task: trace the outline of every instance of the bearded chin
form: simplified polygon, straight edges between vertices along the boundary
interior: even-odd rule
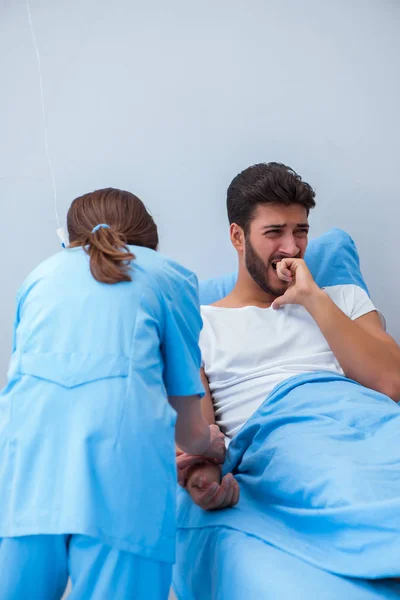
[[[245,254],[245,262],[246,268],[255,283],[266,293],[275,297],[277,297],[283,294],[287,286],[286,286],[283,281],[281,287],[274,287],[269,280],[268,273],[268,265],[266,265],[262,259],[256,252],[248,239],[246,239]]]

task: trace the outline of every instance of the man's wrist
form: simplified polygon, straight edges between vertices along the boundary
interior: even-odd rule
[[[316,284],[309,291],[302,296],[301,305],[313,316],[314,311],[318,309],[319,307],[328,297],[325,291]]]

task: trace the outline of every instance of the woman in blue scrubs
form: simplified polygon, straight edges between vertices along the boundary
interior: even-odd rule
[[[157,227],[141,201],[134,194],[106,188],[77,198],[71,205],[67,219],[70,246],[37,267],[28,277],[18,293],[12,355],[7,386],[0,395],[0,600],[59,600],[70,576],[72,583],[71,600],[167,599],[175,546],[175,441],[184,451],[222,462],[224,457],[224,438],[202,418],[199,399],[204,391],[199,377],[200,361],[198,339],[201,328],[195,275],[156,252],[158,241]]]

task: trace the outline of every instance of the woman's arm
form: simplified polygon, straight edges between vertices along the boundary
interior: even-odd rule
[[[223,463],[225,456],[225,446],[224,437],[216,425],[209,425],[203,415],[199,396],[178,396],[169,398],[170,405],[177,411],[177,418],[175,428],[176,441],[180,448],[186,452],[193,455],[200,455],[207,459],[215,461],[219,463]]]
[[[205,510],[216,510],[232,506],[238,503],[240,493],[238,485],[232,474],[227,474],[221,481],[221,466],[217,464],[212,464],[203,460],[199,457],[192,457],[183,453],[178,448],[177,452],[178,480],[186,488],[194,502],[199,506]],[[203,368],[201,371],[201,377],[205,392],[201,406],[203,416],[210,425],[215,424],[215,417],[211,393],[206,375]]]

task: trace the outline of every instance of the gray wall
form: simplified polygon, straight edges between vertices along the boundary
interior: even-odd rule
[[[162,250],[181,261],[205,278],[235,268],[235,257],[228,240],[224,203],[226,186],[239,170],[261,160],[281,160],[293,166],[317,189],[318,207],[311,219],[315,235],[334,225],[347,229],[358,243],[363,269],[376,303],[386,314],[390,330],[400,342],[400,320],[397,316],[400,282],[398,262],[400,98],[399,68],[400,46],[400,4],[394,0],[336,0],[330,3],[317,0],[216,0],[203,2],[148,0],[63,0],[0,0],[0,162],[1,244],[0,381],[3,381],[9,355],[15,291],[26,274],[39,261],[58,249],[52,185],[46,154],[37,58],[28,16],[29,5],[41,63],[49,153],[53,166],[61,219],[75,195],[103,186],[127,187],[143,198],[161,226]]]

